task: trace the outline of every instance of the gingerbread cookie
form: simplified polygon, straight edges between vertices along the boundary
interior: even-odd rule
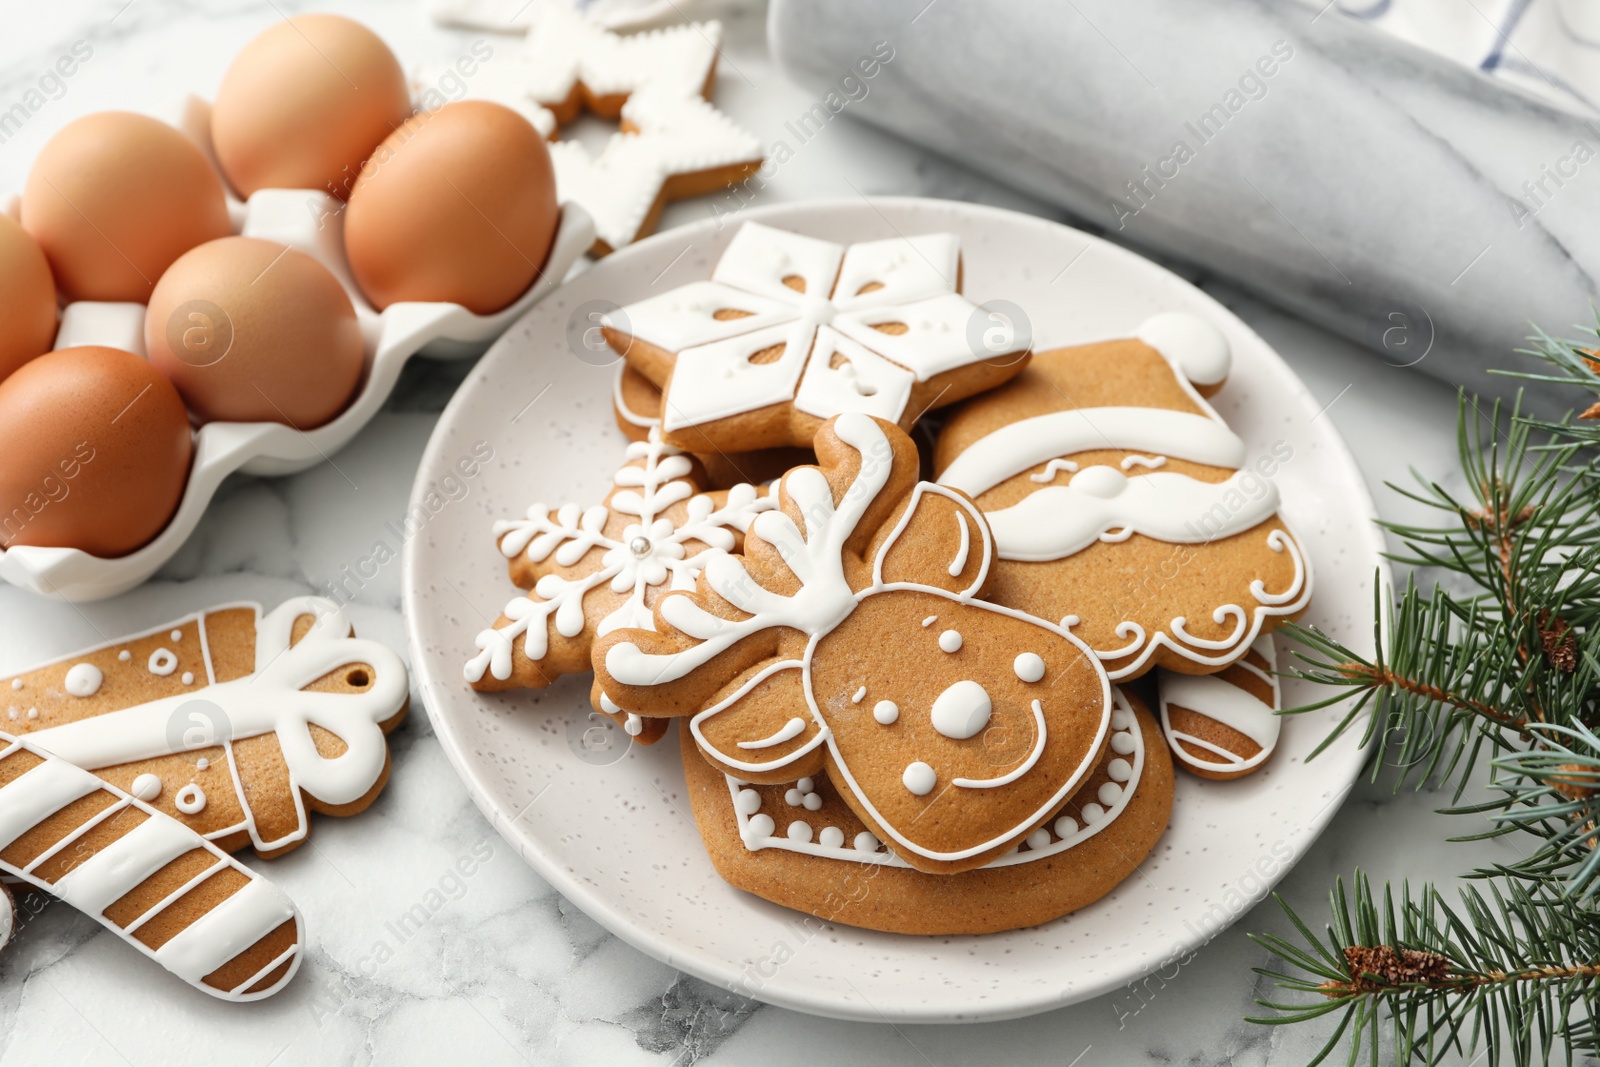
[[[779,477],[789,469],[816,461],[814,455],[807,448],[774,448],[738,453],[711,452],[695,455],[705,469],[709,488],[727,488],[739,483],[765,484]],[[617,425],[631,441],[647,441],[651,430],[659,428],[662,400],[659,388],[623,361],[613,384],[613,409]]]
[[[1058,626],[976,599],[985,586],[993,554],[989,529],[968,497],[919,479],[914,443],[892,423],[854,412],[829,420],[814,442],[820,465],[796,468],[780,480],[779,507],[753,518],[740,555],[720,553],[709,559],[694,591],[671,591],[654,603],[654,629],[619,628],[594,643],[597,690],[620,708],[655,717],[689,716],[692,736],[712,765],[745,781],[773,783],[826,773],[870,832],[915,868],[936,874],[977,868],[1017,846],[1055,814],[1088,779],[1107,741],[1112,700],[1105,673],[1083,643]]]
[[[1059,621],[1092,646],[1114,680],[1137,677],[1157,666],[1185,674],[1213,673],[1240,658],[1258,637],[1304,612],[1311,594],[1311,563],[1281,516],[1274,473],[1291,454],[1282,444],[1255,458],[1204,399],[1223,384],[1230,366],[1230,351],[1220,330],[1193,316],[1169,312],[1150,319],[1132,338],[1037,353],[1021,376],[950,415],[934,450],[939,481],[974,496],[993,529],[998,559],[990,595],[996,602]]]
[[[468,94],[516,107],[549,139],[586,109],[599,117],[620,120],[620,128],[596,157],[577,141],[557,140],[549,146],[560,200],[581,205],[595,221],[597,238],[591,252],[600,257],[652,232],[667,201],[711,193],[748,178],[762,165],[765,155],[760,141],[710,104],[722,27],[716,22],[682,24],[630,36],[611,34],[563,0],[532,0],[522,8],[528,24],[526,41],[518,54],[496,55],[466,81]]]
[[[14,938],[18,930],[17,912],[15,899],[8,887],[0,881],[0,953],[4,952]]]
[[[1276,675],[1276,653],[1271,636],[1259,636],[1245,655],[1215,675],[1191,675],[1158,671],[1159,698],[1162,730],[1178,764],[1198,776],[1216,780],[1231,780],[1254,772],[1269,760],[1277,745],[1282,723],[1280,687]]]
[[[175,819],[228,852],[250,845],[261,855],[276,855],[298,846],[310,832],[308,809],[332,815],[356,814],[372,803],[388,779],[389,754],[385,735],[402,721],[408,706],[408,675],[400,656],[377,642],[355,638],[345,610],[330,600],[310,596],[291,599],[265,615],[256,604],[224,605],[0,680],[0,727],[87,770]]]
[[[1112,731],[1105,755],[1080,791],[1018,847],[980,868],[950,875],[930,875],[916,869],[881,844],[824,776],[787,785],[752,785],[720,773],[705,760],[685,730],[682,743],[686,784],[697,824],[718,873],[734,887],[832,922],[895,933],[934,935],[979,934],[1033,926],[1080,909],[1110,892],[1144,860],[1168,824],[1174,786],[1172,763],[1154,719],[1136,696],[1113,688]]]
[[[304,932],[297,908],[277,887],[229,858],[221,849],[169,816],[28,740],[0,731],[0,871],[54,895],[89,916],[196,989],[233,1002],[256,1001],[275,994],[291,980],[304,954]]]
[[[707,561],[718,552],[737,549],[754,516],[776,505],[770,493],[746,484],[707,494],[698,489],[705,473],[692,457],[666,444],[653,432],[646,441],[630,444],[604,503],[584,509],[571,503],[554,510],[539,502],[529,507],[523,519],[498,521],[492,528],[515,585],[530,592],[511,601],[495,624],[476,635],[477,654],[463,667],[466,680],[479,691],[546,687],[562,675],[589,671],[592,641],[620,627],[650,626],[652,605],[669,589],[690,589]],[[629,735],[650,744],[664,734],[666,724],[626,714],[597,693],[594,706],[623,725]]]
[[[604,332],[613,348],[663,391],[662,428],[666,441],[696,452],[740,452],[779,446],[808,446],[826,419],[847,412],[859,412],[909,428],[924,412],[991,388],[1015,376],[1027,364],[1028,337],[997,339],[973,327],[982,310],[960,295],[959,239],[948,233],[899,237],[844,246],[755,223],[744,223],[733,236],[708,281],[695,282],[627,306],[612,314]]]

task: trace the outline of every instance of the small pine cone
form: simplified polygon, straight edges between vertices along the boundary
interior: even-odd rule
[[[1350,946],[1343,949],[1351,977],[1342,992],[1328,991],[1329,996],[1380,992],[1401,985],[1437,985],[1450,977],[1449,961],[1441,955],[1420,950],[1394,948],[1388,945],[1374,946]]]
[[[1597,776],[1593,768],[1575,764],[1561,764],[1558,769],[1568,776],[1550,778],[1549,783],[1558,793],[1569,800],[1576,801],[1586,800],[1594,796]]]
[[[1578,661],[1578,650],[1576,636],[1565,619],[1545,612],[1540,617],[1540,638],[1545,657],[1551,666],[1566,673],[1575,671]]]

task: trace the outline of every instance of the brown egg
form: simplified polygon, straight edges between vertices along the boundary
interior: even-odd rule
[[[552,165],[545,143],[529,123],[510,108],[483,101],[460,101],[415,116],[373,153],[352,193],[345,214],[345,246],[352,272],[363,293],[380,309],[399,301],[443,301],[461,304],[477,314],[490,314],[513,302],[537,278],[553,239],[559,215]]]
[[[182,498],[192,458],[191,427],[178,392],[149,362],[123,350],[85,345],[51,352],[28,362],[0,384],[0,544],[6,548],[21,545],[73,547],[103,558],[125,555],[151,540],[166,526]]]
[[[214,147],[222,169],[237,192],[246,197],[260,188],[316,188],[344,199],[371,151],[412,113],[406,77],[392,52],[374,32],[345,17],[312,13],[279,22],[250,41],[235,58],[225,74],[212,109],[211,128]]]
[[[125,112],[102,112],[82,118],[64,127],[47,142],[30,169],[22,199],[21,223],[47,256],[58,287],[68,300],[146,302],[157,279],[176,258],[194,246],[231,232],[222,183],[198,148],[174,127],[149,117]]]
[[[55,288],[48,262],[35,241],[10,216],[0,213],[0,381],[23,364],[51,349],[57,326],[57,306]]]
[[[150,361],[171,380],[200,421],[280,422],[305,430],[325,424],[346,406],[358,386],[363,367],[363,341],[353,304],[336,278],[313,257],[275,242],[249,237],[228,237],[200,246],[181,257],[160,279],[146,314],[145,339]]]

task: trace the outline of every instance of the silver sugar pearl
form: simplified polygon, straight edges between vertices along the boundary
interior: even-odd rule
[[[633,537],[628,544],[629,551],[637,558],[643,559],[650,554],[653,546],[648,538],[641,535]]]

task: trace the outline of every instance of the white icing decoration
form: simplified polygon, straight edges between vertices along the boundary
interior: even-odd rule
[[[209,769],[210,765],[210,761],[206,758],[202,757],[197,760],[196,765],[197,770],[202,771]]]
[[[884,725],[892,724],[898,719],[899,713],[898,705],[894,702],[889,700],[880,700],[874,707],[874,717],[877,722]]]
[[[1030,849],[1037,850],[1042,850],[1050,844],[1051,838],[1050,833],[1046,830],[1041,828],[1029,834],[1026,840],[1026,842]]]
[[[956,293],[960,244],[953,234],[923,234],[844,246],[753,223],[745,223],[733,236],[710,278],[646,299],[623,309],[632,337],[676,355],[663,410],[665,427],[676,431],[785,401],[820,419],[851,411],[898,422],[905,410],[914,382],[1004,354],[972,349],[965,332],[976,306]],[[749,357],[780,344],[784,348],[777,360],[756,365]],[[904,323],[908,331],[898,336],[875,328],[888,323]],[[749,312],[744,318],[717,319],[716,313],[724,308]],[[803,280],[803,294],[783,283],[789,276]],[[1019,337],[1012,351],[1024,351],[1031,342]]]
[[[933,728],[944,736],[954,740],[964,740],[973,737],[988,725],[992,712],[992,703],[988,694],[978,682],[963,679],[948,687],[935,698],[930,715]]]
[[[69,694],[81,698],[91,696],[98,692],[103,682],[103,674],[99,668],[89,663],[79,663],[72,666],[65,675],[64,687]]]
[[[966,566],[970,547],[970,534],[967,517],[963,512],[957,510],[956,515],[959,527],[959,544],[957,552],[949,566],[948,572],[951,577],[958,577]]]
[[[1128,781],[1132,776],[1131,766],[1124,758],[1114,758],[1107,763],[1107,774],[1112,780],[1120,783]]]
[[[1091,802],[1082,806],[1080,811],[1085,821],[1091,824],[1102,823],[1106,814],[1105,810],[1100,804]]]
[[[197,815],[205,809],[207,800],[203,790],[196,784],[190,783],[179,790],[174,801],[175,805],[180,812],[187,815]]]
[[[626,734],[631,737],[639,736],[642,732],[643,728],[643,721],[641,717],[633,713],[628,713],[624,725],[624,729]]]
[[[1101,804],[1109,808],[1115,805],[1121,794],[1121,787],[1114,782],[1106,782],[1101,785],[1097,792],[1097,798]]]
[[[1281,730],[1282,718],[1274,712],[1281,699],[1277,677],[1240,659],[1234,664],[1264,681],[1271,688],[1272,704],[1264,704],[1251,693],[1219,675],[1186,675],[1164,670],[1157,672],[1162,730],[1175,757],[1190,766],[1202,770],[1234,773],[1251,770],[1269,758],[1275,749]],[[1173,728],[1168,704],[1188,709],[1234,730],[1253,741],[1261,749],[1247,759],[1220,746]],[[1276,665],[1276,653],[1270,636],[1262,636],[1253,643],[1252,649],[1265,658],[1273,670]],[[1190,751],[1191,746],[1215,755],[1212,760]]]
[[[1043,679],[1046,668],[1043,660],[1038,654],[1030,652],[1019,653],[1015,659],[1013,665],[1014,672],[1019,679],[1026,683],[1036,683]]]
[[[1147,456],[1136,454],[1131,454],[1123,458],[1120,463],[1120,468],[1124,471],[1128,471],[1136,466],[1149,469],[1157,469],[1166,465],[1167,458],[1163,456]]]
[[[814,793],[809,793],[803,799],[802,804],[807,810],[816,811],[820,809],[823,802],[820,794]]]
[[[805,729],[805,721],[798,717],[792,717],[777,731],[767,737],[754,741],[741,741],[737,743],[740,748],[750,750],[764,749],[777,746],[794,739],[803,733]]]
[[[75,800],[102,791],[113,795],[115,802],[72,830],[23,868],[0,861],[0,872],[49,892],[100,923],[125,942],[201,992],[233,1003],[259,1000],[277,993],[295,976],[303,953],[304,931],[298,911],[277,887],[235,862],[196,833],[144,802],[33,744],[34,737],[23,739],[0,734],[0,757],[26,749],[45,760],[0,789],[0,850],[46,821]],[[246,879],[245,885],[187,924],[155,950],[146,946],[132,935],[170,902],[225,868]],[[199,849],[209,853],[211,862],[199,875],[122,928],[102,916],[107,907],[139,887],[176,857]],[[202,981],[286,922],[294,923],[295,937],[286,952],[229,990],[217,990]],[[52,885],[35,871],[51,857],[79,845],[85,835],[131,807],[147,817],[99,849]],[[285,963],[286,972],[267,989],[248,991]]]
[[[351,804],[370,793],[387,766],[388,746],[380,724],[393,718],[406,704],[409,685],[404,663],[396,653],[378,642],[349,636],[352,628],[344,609],[328,599],[307,596],[290,599],[256,620],[255,673],[207,686],[202,699],[187,692],[33,732],[28,741],[90,771],[175,754],[174,743],[196,747],[223,746],[231,758],[232,742],[273,732],[278,738],[296,808],[297,826],[278,839],[263,840],[241,787],[234,781],[246,819],[244,827],[258,851],[275,851],[304,838],[310,825],[300,796],[303,791],[329,807]],[[360,692],[314,692],[303,688],[335,670],[359,664],[373,674],[373,684]],[[339,738],[346,747],[336,758],[322,757],[308,728],[313,723]],[[293,622],[304,615],[313,617],[312,627],[290,648]],[[202,709],[213,705],[224,713],[215,721]],[[199,616],[202,656],[206,647],[203,616]],[[237,832],[242,827],[233,825],[217,833]],[[193,744],[196,733],[205,744]]]
[[[158,776],[148,773],[142,773],[135,778],[130,789],[133,796],[140,800],[148,802],[153,801],[159,797],[163,788],[162,780]]]
[[[790,824],[787,830],[787,835],[790,840],[806,843],[812,841],[813,831],[809,824],[803,821],[795,821]]]
[[[14,678],[11,683],[11,688],[15,691],[21,690],[24,686],[23,680],[20,678]]]
[[[131,661],[132,656],[130,651],[125,649],[118,652],[118,660],[125,663]]]
[[[1051,824],[1055,839],[1042,849],[1012,850],[985,865],[984,869],[1030,862],[1060,854],[1087,840],[1114,823],[1133,799],[1145,766],[1143,739],[1124,695],[1119,689],[1112,689],[1113,715],[1119,722],[1113,734],[1113,741],[1126,740],[1132,761],[1130,778],[1122,785],[1120,796],[1108,810],[1096,802],[1085,806],[1090,810],[1082,826],[1072,815],[1062,814]],[[742,840],[751,851],[770,847],[820,857],[856,862],[874,862],[893,867],[910,868],[906,861],[891,851],[879,851],[880,843],[876,836],[866,830],[857,834],[848,849],[823,842],[802,844],[780,837],[773,837],[773,821],[762,815],[751,816],[740,809],[737,798],[741,787],[735,778],[727,777]]]
[[[978,779],[956,778],[953,783],[959,787],[984,789],[1001,787],[1017,780],[1032,769],[1042,755],[1047,739],[1047,729],[1040,699],[1034,699],[1030,705],[1035,721],[1035,741],[1028,757],[1016,768],[1004,775],[989,779]]]
[[[1029,476],[1031,481],[1042,484],[1052,482],[1058,472],[1076,473],[1079,469],[1079,465],[1073,461],[1058,458],[1049,460],[1042,471]]]
[[[818,836],[818,842],[823,848],[837,849],[842,848],[844,841],[843,831],[836,827],[829,826],[823,829]]]
[[[802,806],[805,794],[797,788],[792,787],[784,794],[785,803],[791,806]]]
[[[1223,333],[1210,322],[1193,315],[1179,312],[1165,312],[1153,316],[1141,325],[1136,334],[1138,339],[1157,351],[1169,362],[1176,366],[1191,383],[1202,386],[1219,386],[1227,377],[1231,368],[1231,350]]]
[[[926,628],[937,621],[938,615],[930,615],[921,620],[921,627]]]
[[[183,637],[183,631],[180,629],[174,629],[170,631],[169,636],[170,640],[176,643],[180,642]]]
[[[803,793],[809,793],[815,790],[814,780],[810,776],[801,778],[796,784],[798,789]]]
[[[152,652],[147,662],[147,668],[150,673],[159,676],[169,676],[175,671],[178,664],[177,656],[169,649],[162,647]]]
[[[747,788],[742,790],[736,795],[735,803],[737,808],[742,814],[751,815],[759,810],[761,802],[760,794],[756,790]]]
[[[196,679],[193,673],[186,671],[181,675],[180,680],[183,685],[192,685]]]
[[[635,518],[617,539],[604,534],[609,507],[566,504],[554,513],[538,502],[528,508],[524,519],[495,522],[493,530],[503,555],[541,562],[552,557],[559,566],[573,566],[594,548],[603,551],[602,566],[582,578],[568,579],[552,573],[540,577],[532,596],[518,596],[505,607],[506,626],[482,630],[474,640],[479,651],[464,667],[465,680],[477,683],[487,672],[501,681],[512,676],[514,640],[522,636],[524,653],[537,663],[548,653],[550,628],[565,637],[576,637],[587,625],[584,601],[589,590],[608,584],[613,592],[630,594],[626,602],[596,623],[597,636],[622,627],[652,628],[653,622],[645,597],[652,588],[691,589],[709,558],[736,546],[735,532],[744,533],[755,516],[776,506],[773,496],[744,483],[728,491],[726,504],[718,509],[710,496],[697,492],[688,477],[693,469],[689,456],[661,441],[659,430],[652,430],[648,441],[631,443],[625,452],[629,462],[614,474],[609,510]],[[665,513],[686,500],[688,514],[676,527]],[[650,542],[643,556],[635,553],[629,543],[642,535]],[[701,546],[691,554],[691,542]]]
[[[907,766],[902,775],[902,781],[907,790],[918,796],[923,796],[931,792],[936,784],[936,773],[926,762],[916,761]]]
[[[26,715],[27,719],[31,720],[35,720],[40,716],[36,707],[28,707]]]
[[[864,698],[867,692],[867,686],[861,685],[852,696],[851,701],[854,705],[860,703]]]
[[[942,651],[951,654],[959,651],[963,645],[962,635],[954,629],[947,629],[940,634],[938,641],[939,646]]]

